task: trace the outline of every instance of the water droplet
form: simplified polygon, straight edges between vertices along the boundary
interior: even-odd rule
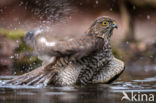
[[[23,1],[20,1],[19,4],[19,6],[22,6],[24,4]]]
[[[111,8],[108,10],[113,11],[113,9]]]
[[[10,56],[11,59],[15,58],[13,57],[15,56]]]
[[[154,68],[153,69],[156,71],[156,65],[152,67]]]
[[[127,42],[126,40],[126,44],[129,44],[128,40]]]
[[[149,20],[151,18],[150,15],[148,15],[145,17]]]
[[[19,55],[18,54],[14,54],[14,55],[17,59]]]
[[[33,58],[28,59],[31,61],[32,59]]]
[[[16,43],[19,43],[19,40],[16,40]]]
[[[68,63],[72,64],[72,61],[71,61]]]
[[[150,58],[154,58],[153,57],[151,54]]]
[[[133,10],[136,10],[136,6],[134,4],[133,6]]]
[[[80,6],[83,5],[82,1],[81,3],[80,1]]]
[[[96,0],[96,4],[99,4],[99,2],[100,1]]]
[[[4,12],[3,11],[3,9],[0,9],[0,13]]]

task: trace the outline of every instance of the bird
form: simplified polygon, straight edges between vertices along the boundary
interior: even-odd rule
[[[34,30],[27,33],[24,39],[25,42],[32,47],[37,54],[39,58],[45,62],[47,63],[40,67],[28,73],[22,75],[15,79],[11,80],[10,84],[11,83],[15,84],[38,85],[42,85],[46,86],[50,84],[52,85],[63,86],[73,85],[80,84],[85,85],[91,83],[107,83],[113,80],[123,72],[124,68],[124,62],[118,59],[113,56],[110,41],[110,39],[113,33],[113,30],[118,27],[115,20],[109,17],[105,16],[101,16],[97,18],[94,21],[91,25],[88,30],[84,35],[84,36],[63,41],[48,41],[45,37],[41,36],[39,36],[42,32],[42,30]],[[48,59],[52,57],[52,60]]]
[[[92,36],[88,35],[89,36],[84,36],[80,38],[72,39],[67,40],[69,41],[59,41],[55,42],[53,41],[49,41],[44,37],[43,36],[38,38],[39,35],[41,35],[41,34],[37,34],[41,32],[41,30],[35,30],[28,32],[24,38],[24,40],[26,43],[27,44],[34,49],[34,54],[38,56],[38,58],[45,62],[49,61],[50,58],[58,57],[62,57],[69,56],[73,59],[80,59],[84,57],[89,55],[91,53],[95,51],[100,49],[102,47],[103,39],[99,38],[96,38]]]

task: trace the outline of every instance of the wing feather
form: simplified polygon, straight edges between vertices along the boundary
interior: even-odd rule
[[[82,57],[90,55],[91,53],[96,51],[102,49],[104,42],[102,38],[99,38],[91,36],[86,36],[79,38],[75,39],[71,39],[67,41],[50,42],[48,41],[44,38],[40,38],[40,39],[36,41],[37,45],[39,45],[39,47],[36,47],[35,50],[41,54],[46,54],[50,56],[73,56],[75,58],[82,58]]]

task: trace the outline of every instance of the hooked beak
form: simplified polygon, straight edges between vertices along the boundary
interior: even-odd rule
[[[113,28],[117,28],[116,29],[118,28],[117,24],[113,24]]]

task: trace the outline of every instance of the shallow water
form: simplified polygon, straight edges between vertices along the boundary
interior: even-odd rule
[[[79,86],[71,87],[42,87],[26,86],[22,86],[4,85],[3,82],[8,80],[9,79],[17,77],[15,76],[0,76],[0,103],[55,103],[53,102],[60,103],[103,103],[107,101],[107,103],[122,103],[120,102],[129,103],[135,102],[137,101],[130,101],[125,99],[121,100],[123,96],[123,92],[125,93],[131,98],[132,93],[138,96],[134,99],[138,100],[139,98],[136,98],[140,96],[140,101],[142,99],[144,100],[136,103],[149,103],[149,99],[152,94],[154,97],[154,101],[150,102],[152,103],[156,102],[156,72],[153,66],[149,67],[147,72],[145,69],[147,66],[135,66],[135,69],[132,69],[133,65],[129,66],[127,66],[126,71],[121,75],[119,79],[111,84],[103,84],[91,85],[84,87],[77,87]],[[141,95],[146,95],[147,98],[141,98]]]
[[[152,102],[156,102],[156,65],[152,66],[150,65],[142,66],[138,65],[134,65],[128,66],[126,71],[121,75],[119,79],[111,84],[105,84],[91,85],[84,87],[43,87],[45,88],[30,86],[21,86],[5,85],[4,86],[3,81],[7,81],[8,79],[15,78],[15,76],[0,76],[0,103],[55,103],[53,102],[60,103],[105,103],[103,102],[112,103],[121,103],[119,102],[128,103],[133,103],[128,100],[125,100],[121,101],[122,97],[123,97],[123,93],[126,93],[130,97],[132,93],[136,93],[138,97],[143,94],[147,95],[148,99],[150,94],[154,95],[154,101]],[[69,11],[76,11],[75,8],[71,8],[69,7],[70,3],[66,2],[66,0],[63,3],[62,0],[55,0],[54,4],[54,0],[48,0],[47,1],[46,5],[51,5],[52,8],[50,8],[46,9],[48,13],[40,13],[39,8],[36,8],[33,10],[35,15],[39,16],[41,20],[45,14],[50,14],[50,16],[47,16],[47,19],[51,19],[51,18],[57,21],[61,18],[66,17],[63,15],[68,15],[72,12]],[[27,19],[26,18],[19,20],[15,20],[13,18],[12,20],[12,15],[16,17],[18,13],[22,14],[27,12],[22,12],[18,12],[6,13],[5,16],[1,17],[1,25],[4,29],[4,27],[8,28],[12,28],[16,27],[15,29],[20,27],[21,28],[25,30],[25,28],[29,29],[33,27],[34,29],[34,25],[37,25],[37,28],[40,23],[35,23],[38,21],[29,21],[29,17],[27,22],[22,20],[23,20]],[[73,30],[71,30],[71,24],[82,25],[82,24],[77,23],[81,20],[87,21],[90,23],[89,19],[87,18],[92,18],[90,14],[84,13],[86,14],[85,16],[77,15],[77,18],[82,18],[74,20],[78,22],[73,22],[67,26],[65,27],[69,27],[62,30],[63,29],[60,30],[60,25],[58,30],[62,33],[63,30],[65,34],[81,34],[82,31],[88,28],[88,25],[84,25],[83,28],[78,29],[78,27],[73,25]],[[46,25],[47,29],[50,28],[47,24],[52,25],[50,24],[54,22],[51,22],[43,20],[41,27]],[[150,28],[154,27],[153,25],[149,25],[147,26],[148,23],[144,23],[147,25],[143,27],[147,30],[143,30],[152,32]],[[139,99],[135,98],[139,102],[136,103],[145,103],[150,101],[146,101],[143,97],[143,101],[139,101],[140,97]],[[67,32],[69,28],[70,27],[70,32]],[[144,33],[138,33],[141,34],[147,34],[146,32]],[[64,7],[61,5],[65,3]],[[52,6],[54,5],[57,7],[56,8]],[[5,17],[10,17],[11,19],[7,18]],[[98,0],[97,0],[97,4],[99,3]],[[57,30],[57,26],[56,28],[52,27]],[[84,18],[86,16],[87,19]],[[116,38],[113,40],[117,40]],[[95,17],[95,14],[91,14],[94,15]],[[86,21],[84,24],[87,23]],[[51,3],[53,1],[52,5]],[[86,12],[86,10],[83,11]],[[142,31],[142,28],[140,30]],[[103,4],[102,7],[103,9]],[[119,33],[120,35],[120,30]]]

